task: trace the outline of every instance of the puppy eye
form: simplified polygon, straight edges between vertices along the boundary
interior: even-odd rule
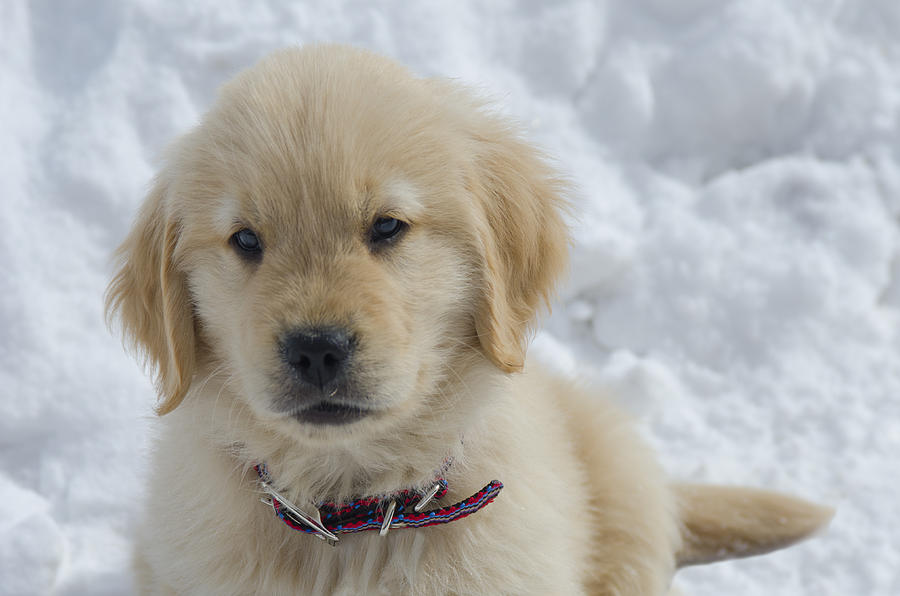
[[[370,231],[370,241],[374,244],[383,243],[396,238],[402,232],[406,229],[407,224],[397,219],[389,217],[379,217],[373,224]]]
[[[247,228],[243,228],[231,236],[231,243],[243,257],[254,259],[258,259],[261,257],[262,249],[259,239],[255,232]]]

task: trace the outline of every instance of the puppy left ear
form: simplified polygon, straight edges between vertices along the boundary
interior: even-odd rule
[[[157,388],[161,398],[156,413],[163,415],[175,409],[181,402],[190,386],[193,375],[196,343],[192,305],[184,273],[176,266],[175,249],[178,242],[179,226],[167,209],[167,185],[163,179],[159,179],[143,205],[134,227],[117,252],[119,268],[107,291],[106,298],[107,319],[119,318],[127,338],[146,358],[156,373]]]
[[[559,277],[567,265],[569,234],[562,217],[567,204],[563,196],[566,185],[535,149],[519,138],[517,131],[495,122],[493,132],[487,127],[476,137],[475,162],[477,171],[472,189],[483,211],[477,232],[482,260],[482,293],[475,320],[476,331],[483,351],[496,366],[507,373],[522,370],[530,336],[539,308],[549,303]]]

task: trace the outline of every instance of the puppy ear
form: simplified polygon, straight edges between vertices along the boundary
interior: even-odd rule
[[[191,383],[195,354],[195,336],[193,312],[184,273],[177,269],[174,257],[179,231],[178,225],[167,212],[165,197],[168,184],[158,179],[142,207],[135,225],[116,253],[119,268],[108,288],[106,296],[106,315],[108,321],[117,318],[121,321],[125,336],[137,351],[143,354],[156,373],[156,382],[161,401],[157,408],[158,414],[163,415],[175,409],[183,399]]]
[[[569,235],[561,214],[567,207],[563,194],[567,186],[552,170],[537,151],[519,138],[515,132],[506,126],[495,124],[494,130],[477,137],[475,155],[477,172],[473,190],[481,205],[485,217],[477,224],[482,261],[482,296],[476,315],[475,326],[482,349],[495,365],[507,373],[522,370],[530,334],[539,308],[548,303],[559,277],[567,266]]]

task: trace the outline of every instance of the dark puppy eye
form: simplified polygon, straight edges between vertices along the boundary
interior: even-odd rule
[[[261,258],[262,251],[262,247],[258,237],[255,232],[247,228],[244,228],[232,235],[230,241],[241,256],[250,259],[257,259]]]
[[[379,217],[373,224],[370,231],[370,241],[374,244],[380,244],[394,239],[406,229],[407,224],[397,219],[389,217]]]

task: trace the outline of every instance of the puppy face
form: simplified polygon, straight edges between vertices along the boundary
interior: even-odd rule
[[[175,408],[195,384],[197,370],[219,371],[256,418],[297,437],[331,440],[342,434],[379,436],[399,424],[458,404],[465,392],[446,390],[473,367],[487,363],[507,373],[521,368],[530,323],[563,266],[567,237],[560,216],[559,184],[545,164],[503,121],[488,113],[462,91],[442,83],[417,79],[387,60],[348,48],[321,47],[276,54],[228,84],[204,122],[174,146],[131,235],[120,248],[121,266],[108,295],[109,313],[119,313],[126,331],[158,370],[162,414]]]
[[[459,238],[471,233],[458,207],[453,218],[440,216],[442,205],[456,204],[466,191],[458,176],[448,175],[437,185],[424,173],[434,166],[371,151],[365,154],[375,162],[342,163],[316,146],[295,151],[299,161],[269,178],[218,171],[218,178],[227,181],[218,197],[190,216],[191,224],[183,229],[188,284],[196,305],[196,315],[213,357],[234,372],[236,387],[256,416],[272,422],[284,421],[316,436],[336,430],[328,427],[355,423],[354,431],[411,416],[429,403],[420,397],[435,394],[447,371],[477,349],[473,327],[475,257]],[[456,166],[451,157],[435,146],[422,149],[440,153],[446,171]],[[289,177],[306,181],[296,186],[271,183]],[[326,174],[333,169],[346,174],[334,177]],[[254,156],[243,156],[238,162],[250,163]]]

